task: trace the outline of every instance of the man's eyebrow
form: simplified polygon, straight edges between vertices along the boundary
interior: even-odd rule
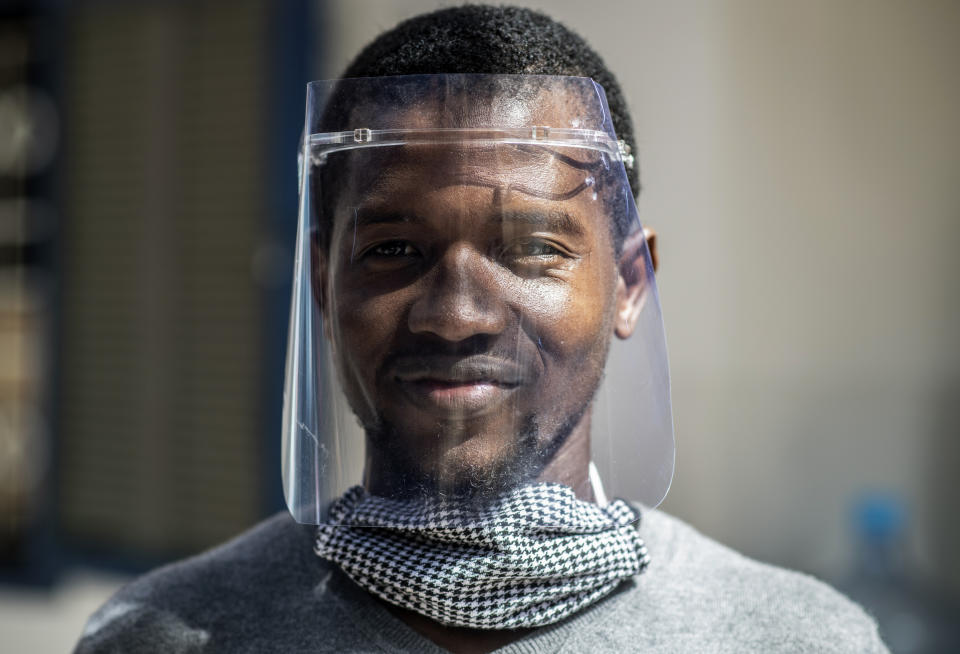
[[[393,224],[410,223],[414,224],[422,222],[420,218],[414,214],[392,210],[384,210],[359,207],[354,214],[354,227],[362,227],[381,224]]]
[[[517,223],[540,228],[550,231],[578,236],[584,235],[585,229],[581,222],[563,210],[551,210],[547,211],[506,211],[496,212],[490,215],[489,222],[498,224]]]

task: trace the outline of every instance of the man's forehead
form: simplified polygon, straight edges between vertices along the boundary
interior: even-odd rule
[[[405,102],[385,102],[381,99],[360,100],[350,111],[349,123],[343,129],[367,127],[373,129],[487,128],[498,129],[523,128],[538,126],[595,129],[602,126],[603,115],[594,98],[593,104],[584,95],[582,88],[547,88],[527,89],[520,87],[512,90],[465,89],[461,88],[423,97],[407,98]]]
[[[412,143],[394,147],[367,148],[351,151],[337,161],[341,169],[349,169],[353,179],[365,193],[377,188],[396,190],[415,182],[428,187],[467,183],[482,178],[495,181],[500,185],[515,185],[533,182],[550,185],[575,183],[588,179],[592,180],[601,161],[600,153],[587,149],[476,141],[458,141],[446,143]]]
[[[536,209],[540,212],[591,214],[601,211],[592,192],[596,185],[594,168],[599,164],[597,153],[578,149],[565,154],[552,147],[478,144],[422,145],[393,148],[370,148],[348,152],[337,168],[351,171],[348,182],[340,191],[340,215],[346,205],[353,211],[382,213],[392,211],[434,208],[447,212],[455,205],[463,213],[484,213],[514,209]]]

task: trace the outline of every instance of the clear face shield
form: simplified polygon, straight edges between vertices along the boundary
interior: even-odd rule
[[[674,448],[666,349],[652,265],[624,167],[633,161],[614,134],[602,88],[587,78],[531,76],[431,75],[314,82],[308,86],[305,133],[300,160],[300,203],[283,414],[283,484],[289,510],[300,523],[324,524],[332,502],[358,483],[371,495],[397,502],[442,501],[481,507],[517,489],[548,482],[568,486],[579,500],[601,504],[616,496],[654,507],[664,498],[673,474]]]

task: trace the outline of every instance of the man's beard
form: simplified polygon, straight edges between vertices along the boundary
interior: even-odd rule
[[[367,452],[365,477],[370,479],[372,465],[388,469],[375,471],[380,481],[377,488],[370,489],[372,494],[401,498],[432,497],[443,496],[476,503],[495,498],[512,489],[535,481],[569,437],[588,409],[589,401],[559,423],[551,435],[543,438],[543,428],[535,413],[528,413],[521,418],[506,453],[482,464],[458,460],[456,454],[440,448],[411,447],[401,428],[381,414],[374,425],[365,426]]]

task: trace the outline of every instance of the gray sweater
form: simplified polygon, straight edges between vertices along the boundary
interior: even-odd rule
[[[445,652],[412,630],[333,566],[312,554],[312,529],[298,525],[286,514],[279,514],[224,545],[193,558],[156,570],[123,588],[90,618],[75,653],[138,652],[190,653],[197,652]],[[545,627],[497,651],[521,653],[560,652],[672,652],[723,653],[760,652],[855,652],[859,654],[886,652],[873,622],[861,609],[824,584],[808,576],[755,562],[705,537],[687,525],[659,511],[646,511],[640,528],[653,560],[645,573],[621,585],[612,595],[563,622]]]

